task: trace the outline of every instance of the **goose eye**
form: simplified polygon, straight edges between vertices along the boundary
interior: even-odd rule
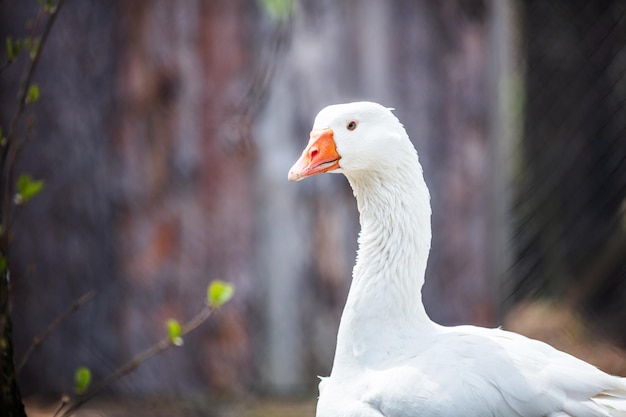
[[[346,128],[350,131],[351,131],[355,130],[357,126],[357,122],[353,120],[352,120],[347,123]]]

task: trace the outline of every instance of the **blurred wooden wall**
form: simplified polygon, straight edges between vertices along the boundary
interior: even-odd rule
[[[489,127],[493,80],[490,56],[492,1],[297,1],[289,20],[269,15],[257,1],[156,1],[68,2],[54,30],[36,78],[42,88],[42,99],[33,109],[37,121],[35,134],[18,168],[46,181],[45,190],[19,216],[11,266],[18,353],[79,295],[93,287],[99,292],[92,302],[64,324],[32,359],[20,378],[26,395],[57,393],[71,389],[73,370],[78,365],[90,365],[98,379],[164,334],[164,321],[171,317],[183,321],[201,308],[209,280],[220,278],[237,284],[236,298],[208,324],[185,339],[185,345],[147,363],[113,389],[117,393],[185,395],[245,392],[252,389],[274,393],[315,392],[316,376],[329,373],[338,322],[350,281],[358,229],[355,202],[344,178],[324,175],[296,184],[286,182],[287,171],[306,143],[316,111],[333,102],[368,99],[394,108],[418,148],[432,196],[434,243],[423,297],[429,312],[438,322],[494,324],[495,290],[488,265],[491,162]],[[3,12],[3,30],[19,32],[32,6],[11,4],[12,15]],[[20,77],[2,79],[2,124],[14,96],[4,91]]]
[[[286,172],[305,146],[315,114],[327,104],[356,100],[372,100],[394,108],[419,151],[432,198],[434,239],[423,300],[433,319],[444,324],[467,323],[494,324],[497,289],[488,266],[492,185],[489,176],[497,174],[490,158],[493,139],[490,135],[491,83],[495,70],[489,56],[490,42],[506,40],[491,36],[492,3],[484,1],[411,2],[347,1],[301,1],[295,11],[291,43],[277,68],[266,105],[258,121],[257,142],[260,149],[256,187],[261,195],[259,210],[262,245],[258,249],[262,281],[268,283],[268,292],[265,372],[261,374],[276,391],[289,391],[290,387],[310,383],[310,375],[328,375],[334,351],[336,331],[350,281],[358,229],[358,215],[351,191],[344,177],[332,175],[315,177],[294,185],[285,182]]]
[[[114,169],[119,174],[120,198],[115,207],[115,216],[118,271],[124,280],[120,317],[121,354],[129,356],[163,334],[163,323],[171,316],[181,321],[194,315],[202,308],[208,284],[213,279],[227,280],[237,285],[237,296],[232,305],[208,326],[189,336],[185,348],[190,354],[170,352],[134,373],[130,378],[145,393],[173,390],[190,393],[211,391],[224,392],[242,390],[244,382],[250,381],[252,350],[248,317],[249,298],[255,279],[251,269],[253,209],[251,187],[253,155],[249,130],[236,126],[240,110],[237,106],[244,97],[255,67],[254,36],[258,36],[256,9],[248,1],[160,1],[154,2],[132,1],[119,3],[121,30],[117,35],[122,45],[116,90],[119,107],[115,111],[118,129],[114,135],[113,151]]]
[[[72,389],[73,370],[81,364],[91,367],[96,381],[165,335],[165,321],[172,317],[182,322],[196,314],[204,305],[208,283],[215,278],[235,283],[238,297],[218,317],[185,340],[185,350],[173,350],[149,361],[112,390],[137,394],[164,393],[174,395],[239,392],[252,383],[251,306],[250,295],[257,285],[252,270],[252,178],[253,145],[241,108],[254,75],[257,42],[262,43],[261,16],[255,2],[233,1],[123,1],[111,3],[85,2],[66,4],[45,50],[36,80],[41,86],[42,98],[35,109],[36,131],[17,169],[46,180],[46,190],[21,213],[15,224],[16,236],[11,262],[18,357],[44,328],[86,290],[97,289],[96,298],[60,328],[33,357],[20,377],[25,395],[57,393]],[[8,5],[13,33],[23,33],[23,22],[34,13],[34,4]],[[5,94],[2,103],[9,110],[13,96]]]

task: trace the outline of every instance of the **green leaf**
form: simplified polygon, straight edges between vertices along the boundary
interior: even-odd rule
[[[166,326],[168,331],[168,335],[173,344],[177,346],[183,346],[182,331],[182,327],[178,321],[174,319],[170,319],[166,322]]]
[[[7,261],[5,257],[0,255],[0,274],[2,274],[6,271],[7,267]]]
[[[13,54],[13,44],[12,39],[9,35],[7,38],[6,36],[6,53],[7,59],[9,62],[13,60],[15,58]]]
[[[208,290],[208,301],[210,306],[214,308],[218,308],[231,299],[234,294],[235,289],[233,285],[229,283],[219,280],[215,280],[209,285]]]
[[[76,369],[75,374],[75,391],[77,394],[81,394],[85,392],[88,388],[91,382],[91,372],[89,368],[83,366]]]
[[[293,0],[259,0],[262,9],[272,18],[280,21],[288,19],[292,15],[293,7]]]
[[[8,36],[6,39],[6,53],[7,59],[10,63],[11,62],[16,59],[18,54],[19,54],[21,47],[21,41],[17,40],[13,41],[12,37]]]
[[[23,174],[18,178],[17,187],[18,192],[15,198],[16,204],[22,204],[26,202],[39,193],[43,188],[44,184],[44,180],[34,180],[29,174]]]
[[[31,84],[29,88],[27,93],[26,100],[27,103],[32,103],[36,102],[39,98],[40,94],[40,92],[39,88],[37,84]]]

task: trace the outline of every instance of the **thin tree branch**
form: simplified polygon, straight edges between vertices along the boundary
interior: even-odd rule
[[[22,87],[16,112],[11,122],[11,127],[6,137],[0,138],[0,255],[6,261],[9,256],[11,233],[9,229],[11,213],[12,186],[14,167],[14,163],[7,164],[7,160],[15,160],[9,153],[17,153],[12,144],[17,136],[19,120],[23,113],[30,84],[44,46],[64,0],[59,0],[46,24],[43,35],[37,46],[37,50],[28,68],[25,83]],[[12,322],[9,304],[9,270],[5,268],[0,275],[0,335],[5,345],[0,363],[1,371],[3,375],[3,388],[1,398],[3,405],[9,408],[9,413],[21,416],[26,416],[16,378],[17,374],[14,365]]]
[[[24,137],[14,141],[11,145],[13,152],[10,153],[6,162],[7,166],[12,167],[15,165],[18,155],[20,149],[32,139],[32,133],[34,122],[31,120],[28,123],[27,129]],[[6,223],[3,226],[2,230],[10,231],[12,227],[12,224],[16,216],[8,216]],[[9,184],[13,182],[13,170],[8,172],[9,177]],[[6,248],[6,252],[8,252],[9,241],[8,239],[10,238],[7,234]],[[13,193],[9,193],[9,197],[11,197]],[[8,257],[8,254],[5,254],[5,257]],[[30,120],[33,118],[31,114]],[[6,189],[10,192],[9,188]]]
[[[70,400],[69,396],[66,394],[64,394],[61,399],[60,402],[60,403],[53,415],[55,417],[57,416],[59,412],[69,404]]]
[[[11,123],[11,127],[7,139],[10,140],[15,135],[17,128],[17,123],[25,107],[28,90],[35,72],[37,68],[43,48],[47,41],[52,28],[59,13],[65,1],[66,0],[59,0],[55,7],[50,13],[50,17],[46,23],[41,39],[37,48],[37,51],[33,58],[30,66],[28,70],[24,84],[22,86],[22,90],[19,96],[19,100],[18,109]]]
[[[50,13],[50,17],[47,21],[36,52],[28,69],[21,91],[18,96],[19,100],[17,110],[11,122],[9,130],[6,137],[6,141],[3,145],[0,167],[5,170],[3,188],[0,194],[3,197],[1,217],[2,215],[2,234],[0,244],[0,249],[4,251],[3,255],[7,257],[9,237],[9,233],[8,228],[10,215],[12,194],[11,191],[14,163],[7,164],[6,161],[14,161],[18,150],[13,144],[17,134],[18,123],[24,111],[29,87],[40,59],[43,50],[53,26],[65,0],[59,0],[55,7]]]
[[[6,60],[4,64],[0,67],[0,73],[1,73],[8,69],[10,66],[12,62],[13,61]]]
[[[90,389],[86,393],[82,395],[61,414],[61,417],[68,417],[79,408],[98,394],[105,388],[138,368],[143,362],[175,345],[174,341],[171,337],[166,337],[134,357]],[[182,326],[181,335],[182,337],[198,327],[207,320],[216,309],[206,304],[205,307],[195,316]],[[59,407],[58,413],[64,407]]]
[[[33,353],[57,328],[86,303],[95,295],[95,291],[91,290],[79,298],[62,314],[53,321],[44,332],[42,335],[34,338],[32,343],[24,355],[19,365],[16,370],[16,373],[19,374]]]

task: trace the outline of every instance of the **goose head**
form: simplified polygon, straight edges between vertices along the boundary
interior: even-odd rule
[[[370,174],[374,172],[394,172],[409,155],[415,157],[415,150],[402,125],[389,108],[373,102],[354,102],[328,106],[321,110],[315,119],[309,142],[298,160],[289,171],[288,177],[289,181],[299,181],[307,177],[323,173],[343,173],[349,177],[353,177]]]

